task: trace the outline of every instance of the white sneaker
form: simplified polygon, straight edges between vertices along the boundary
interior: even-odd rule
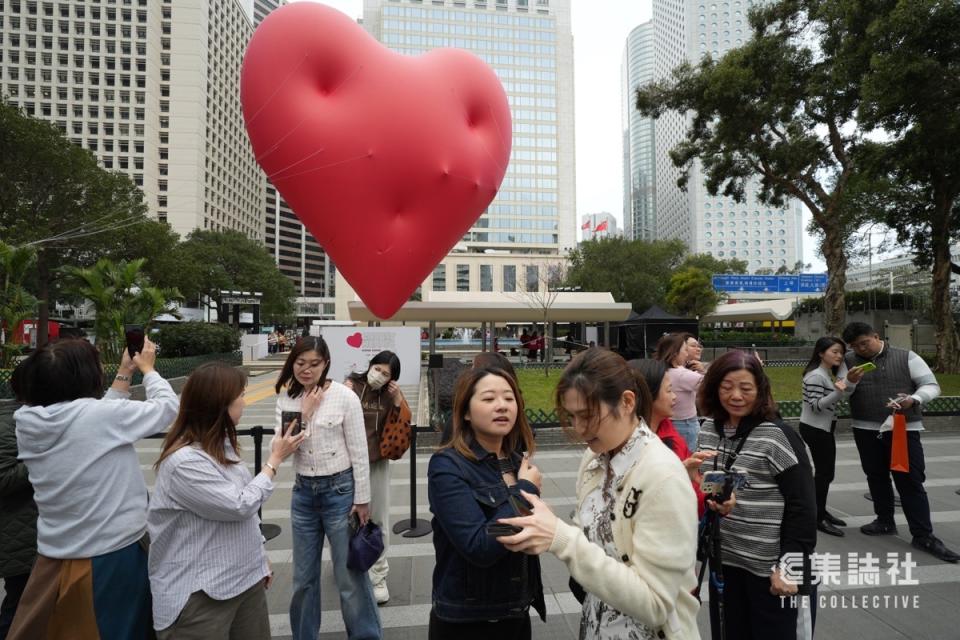
[[[390,597],[386,581],[384,580],[372,586],[375,599],[378,605],[386,604],[389,601]]]

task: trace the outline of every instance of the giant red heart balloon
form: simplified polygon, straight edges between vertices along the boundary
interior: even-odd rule
[[[495,196],[506,171],[511,147],[511,118],[505,91],[492,69],[472,54],[456,49],[437,49],[417,57],[396,54],[383,46],[346,15],[324,5],[305,2],[283,6],[271,13],[255,31],[243,59],[241,93],[244,119],[257,160],[275,186],[368,307],[380,318],[390,318],[462,237]]]

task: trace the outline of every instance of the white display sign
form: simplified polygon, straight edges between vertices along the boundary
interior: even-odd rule
[[[418,385],[420,380],[421,350],[420,329],[416,327],[346,327],[320,326],[320,332],[331,352],[331,366],[328,377],[341,383],[351,372],[365,372],[372,357],[382,351],[387,350],[395,352],[401,361],[401,373],[398,382],[402,385]]]

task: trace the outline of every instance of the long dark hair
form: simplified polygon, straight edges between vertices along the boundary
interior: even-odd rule
[[[315,351],[326,363],[318,384],[321,389],[324,387],[330,367],[330,354],[328,346],[322,337],[300,337],[300,339],[290,352],[284,364],[275,386],[275,391],[278,395],[289,381],[288,395],[293,398],[299,397],[305,389],[294,376],[293,371],[295,361],[306,352]]]
[[[155,465],[155,470],[169,456],[181,448],[199,442],[202,449],[222,465],[236,464],[242,460],[227,457],[223,440],[228,438],[234,450],[239,453],[236,428],[229,414],[229,407],[243,392],[246,385],[246,376],[240,369],[218,362],[212,362],[201,365],[191,373],[181,393],[178,415],[163,442],[160,456]]]
[[[465,419],[471,401],[479,381],[490,375],[501,377],[509,384],[517,404],[517,416],[513,427],[508,435],[504,437],[502,447],[505,452],[512,452],[522,450],[533,456],[536,446],[532,431],[526,417],[524,404],[515,379],[501,368],[469,368],[460,375],[457,381],[454,399],[452,438],[440,448],[453,448],[470,460],[477,459],[470,446],[476,440],[472,425]]]
[[[669,367],[669,365],[661,361],[650,359],[634,359],[627,362],[631,368],[640,372],[643,376],[649,390],[653,402],[655,402],[658,396]]]
[[[712,362],[700,384],[697,403],[704,415],[712,419],[719,425],[725,424],[729,417],[719,398],[719,389],[724,378],[731,372],[745,370],[752,374],[757,388],[757,395],[751,416],[764,420],[773,420],[777,418],[777,405],[773,398],[771,385],[758,358],[751,354],[741,350],[736,350],[725,353]]]
[[[818,339],[815,345],[811,359],[803,371],[804,376],[811,371],[816,369],[821,366],[823,353],[835,345],[840,345],[842,350],[846,351],[846,344],[842,339],[831,336],[825,336]],[[832,374],[836,376],[839,370],[839,365],[831,367]]]
[[[571,435],[576,436],[570,425],[570,417],[564,409],[562,399],[568,390],[575,390],[582,394],[586,402],[591,423],[599,422],[601,415],[600,404],[606,405],[614,416],[619,418],[618,406],[625,391],[632,391],[636,397],[636,405],[635,414],[649,425],[652,406],[652,397],[642,373],[628,366],[623,358],[614,352],[604,349],[587,349],[573,358],[564,370],[556,390],[555,400],[556,410],[562,427]]]
[[[398,380],[401,370],[401,363],[399,358],[393,351],[385,350],[376,354],[370,359],[367,369],[363,372],[353,372],[347,378],[356,381],[361,381],[366,385],[366,377],[372,367],[378,364],[387,364],[390,370],[390,380],[394,381]]]

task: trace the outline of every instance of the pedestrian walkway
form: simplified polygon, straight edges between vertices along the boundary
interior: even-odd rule
[[[847,521],[846,538],[820,537],[817,550],[842,560],[846,570],[848,554],[872,552],[885,571],[887,555],[912,553],[912,578],[919,583],[912,586],[891,586],[891,576],[882,571],[877,585],[852,585],[846,580],[820,587],[827,607],[818,612],[817,637],[874,640],[939,640],[958,637],[960,622],[960,569],[910,548],[910,536],[899,512],[900,536],[868,539],[856,529],[873,519],[871,503],[863,499],[866,485],[852,439],[838,442],[837,476],[830,494],[830,510]],[[391,534],[389,587],[392,600],[380,609],[386,640],[423,640],[427,634],[434,555],[431,535],[410,539]],[[960,484],[960,435],[928,435],[924,440],[927,455],[927,486],[937,535],[953,548],[960,548],[960,497],[955,492]],[[290,463],[282,466],[276,491],[263,509],[263,522],[280,525],[282,533],[266,545],[277,575],[268,597],[273,638],[283,640],[290,637],[287,609],[290,599],[292,571],[292,543],[288,508],[292,485]],[[542,561],[548,609],[548,623],[533,620],[533,638],[547,640],[577,639],[580,607],[568,589],[568,573],[564,565],[548,553]],[[575,476],[582,452],[578,447],[562,446],[539,451],[534,458],[544,473],[544,497],[559,516],[567,519],[575,504]],[[325,551],[321,600],[323,613],[320,640],[330,640],[346,638],[328,556]],[[410,453],[404,459],[391,463],[391,513],[394,521],[408,517],[410,506]],[[270,376],[251,377],[247,408],[241,426],[272,425],[274,418],[274,395],[255,400]],[[428,452],[419,452],[416,464],[416,480],[419,518],[429,518],[426,502],[426,475]],[[138,445],[148,484],[154,477],[149,467],[155,461],[160,445],[154,441]],[[709,638],[708,615],[705,606],[698,617],[703,638]],[[914,595],[918,599],[919,609],[899,607],[904,596],[912,607]],[[244,458],[252,462],[254,454],[244,440]]]
[[[946,564],[911,548],[909,533],[898,511],[899,536],[867,538],[856,529],[873,519],[871,503],[863,499],[866,486],[852,439],[838,441],[837,476],[830,493],[830,511],[847,521],[846,538],[819,537],[817,552],[835,558],[843,569],[835,583],[819,588],[825,607],[818,612],[817,637],[850,640],[939,640],[960,638],[960,566]],[[389,587],[392,600],[380,609],[385,640],[423,640],[427,635],[434,557],[431,535],[411,539],[391,534]],[[927,455],[927,486],[936,534],[954,549],[960,548],[960,447],[960,436],[928,434],[923,437]],[[276,489],[263,511],[264,522],[281,526],[281,534],[266,545],[277,575],[268,596],[272,635],[278,640],[291,638],[287,613],[292,585],[292,542],[289,515],[292,481],[291,463],[281,466]],[[548,623],[533,620],[533,638],[540,640],[573,640],[578,638],[579,606],[568,589],[568,574],[564,565],[548,553],[543,559],[543,574],[548,611]],[[559,516],[567,519],[574,506],[574,485],[581,449],[570,446],[553,446],[540,450],[533,458],[544,473],[543,496]],[[246,396],[248,403],[240,428],[262,425],[271,428],[275,419],[275,395],[272,388],[276,373],[250,377]],[[342,640],[345,636],[329,559],[325,552],[321,599],[323,614],[320,640]],[[408,517],[410,509],[410,452],[404,459],[391,463],[391,511],[394,521]],[[867,551],[881,561],[876,583],[851,581],[849,553],[862,559]],[[892,585],[887,563],[888,553],[904,560],[907,553],[912,553],[912,585]],[[426,473],[428,452],[419,452],[416,462],[416,482],[419,518],[429,518],[426,502]],[[137,445],[144,476],[152,490],[154,475],[151,467],[159,455],[160,441],[147,439]],[[241,438],[242,456],[252,466],[254,453],[251,438]],[[710,638],[706,606],[698,615],[702,638]],[[412,404],[417,395],[412,387],[404,390]]]

